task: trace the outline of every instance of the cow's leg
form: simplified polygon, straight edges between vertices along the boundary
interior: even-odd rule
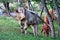
[[[49,32],[47,30],[46,34],[47,38],[49,36]]]
[[[19,21],[19,27],[21,27],[21,32],[24,33],[23,27],[24,29],[24,25],[19,19],[18,23]]]
[[[41,30],[41,34],[42,36],[43,29]]]
[[[35,31],[34,33],[36,37],[38,33],[38,25],[34,25],[35,29],[34,28]]]
[[[33,29],[34,36],[37,36],[38,32],[38,25],[34,25],[32,26],[31,24],[31,28]]]
[[[44,29],[44,36],[46,36],[46,31]]]
[[[21,32],[24,33],[24,28],[23,30],[24,26],[21,26]]]
[[[23,22],[25,21],[22,21],[21,24],[21,32],[24,33],[24,23]]]
[[[19,21],[19,28],[21,25],[21,21],[19,19],[18,23]]]
[[[24,31],[26,35],[27,33],[27,21],[25,21],[24,24]]]

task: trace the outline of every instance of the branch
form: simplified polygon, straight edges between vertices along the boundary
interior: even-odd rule
[[[44,6],[43,6],[41,11],[40,16],[41,18],[44,8]]]

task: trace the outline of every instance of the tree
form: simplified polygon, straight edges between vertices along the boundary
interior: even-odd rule
[[[6,13],[10,14],[9,11],[10,7],[9,9],[9,3],[13,2],[15,0],[0,0],[0,3],[1,1],[6,9]]]
[[[5,2],[4,0],[3,4],[7,11],[9,11],[9,2]]]
[[[56,9],[57,18],[59,26],[58,24],[59,27],[58,28],[58,34],[60,37],[60,14],[58,6],[58,1],[57,0],[53,0],[55,9]]]
[[[52,18],[48,11],[48,9],[46,5],[46,0],[42,0],[43,6],[44,6],[47,13],[46,13],[48,17],[50,28],[51,30],[50,35],[51,33],[51,37],[55,37],[55,33],[54,26],[52,20]]]
[[[8,11],[9,9],[9,3],[14,1],[12,0],[0,0],[0,2],[2,2],[4,6]]]
[[[41,17],[44,9],[44,5],[41,10],[40,17]]]
[[[31,3],[31,0],[27,0],[28,2],[29,10],[31,6],[33,11],[34,11],[34,9]]]

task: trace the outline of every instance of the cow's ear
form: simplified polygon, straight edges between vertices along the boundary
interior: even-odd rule
[[[16,9],[17,14],[18,13],[18,9]]]
[[[25,1],[27,0],[23,0],[23,3],[27,2]]]

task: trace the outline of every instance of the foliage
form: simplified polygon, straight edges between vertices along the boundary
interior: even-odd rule
[[[58,0],[58,5],[60,8],[60,0]]]
[[[18,7],[18,3],[14,3],[16,4],[10,4],[13,6],[10,6],[10,12],[11,12],[15,11]]]
[[[48,1],[47,4],[50,5],[51,8],[53,9],[54,4],[53,1]]]
[[[41,2],[41,0],[33,0],[31,1]]]
[[[0,2],[12,2],[16,0],[14,0],[0,0]]]

